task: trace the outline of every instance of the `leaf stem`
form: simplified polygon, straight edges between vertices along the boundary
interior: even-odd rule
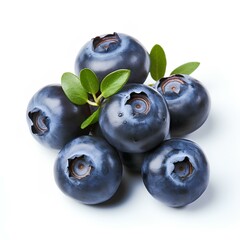
[[[97,99],[96,94],[92,94],[94,93],[90,94],[92,95],[95,103],[97,103]]]
[[[99,106],[101,102],[101,100],[103,97],[102,93],[96,98],[96,102],[98,105]]]
[[[87,103],[90,105],[94,106],[98,106],[100,105],[96,102],[92,102],[94,101],[87,100]]]

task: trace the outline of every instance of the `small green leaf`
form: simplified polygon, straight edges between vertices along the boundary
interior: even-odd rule
[[[153,79],[156,81],[163,77],[164,77],[166,69],[167,63],[166,57],[165,53],[163,49],[160,45],[156,44],[152,49],[150,53],[150,63],[151,61],[150,68],[150,73]]]
[[[100,84],[98,79],[95,73],[91,70],[87,68],[80,70],[80,80],[83,87],[88,93],[92,94],[96,94],[99,90],[99,86]]]
[[[116,93],[122,88],[129,78],[130,74],[130,70],[124,69],[121,69],[114,71],[106,76],[102,81],[100,85],[101,95],[105,98],[109,97]]]
[[[80,82],[80,79],[75,75],[69,72],[67,72],[63,74],[61,78],[61,84],[64,92],[69,99],[69,100],[75,104],[81,105],[86,103],[88,99],[88,95],[87,93],[82,86]]]
[[[96,123],[98,121],[100,113],[100,108],[99,108],[94,112],[81,124],[81,128],[83,129],[92,124]]]
[[[177,74],[185,74],[189,75],[197,69],[200,64],[199,62],[189,62],[187,63],[186,63],[178,67],[172,71],[170,75]]]

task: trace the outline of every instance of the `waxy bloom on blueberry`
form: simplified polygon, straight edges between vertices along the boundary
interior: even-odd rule
[[[148,75],[150,67],[150,61],[149,54],[140,42],[134,38],[128,35],[120,33],[114,33],[112,34],[102,35],[94,38],[85,44],[81,49],[76,59],[75,64],[75,71],[76,75],[79,75],[80,71],[85,68],[88,68],[94,71],[100,81],[108,74],[118,69],[128,69],[131,71],[131,75],[127,83],[143,83],[146,79]]]
[[[210,98],[208,93],[205,87],[197,80],[188,75],[181,74],[177,74],[169,77],[163,78],[156,82],[155,87],[164,97],[167,103],[170,115],[170,130],[171,136],[175,136],[179,137],[190,133],[198,129],[205,122],[208,117],[210,109]]]
[[[149,193],[155,198],[169,206],[174,207],[181,207],[191,203],[198,199],[206,189],[209,181],[209,167],[205,155],[198,145],[189,140],[177,138],[173,138],[165,141],[145,157],[142,167],[142,175],[145,186]]]
[[[84,135],[89,133],[89,129],[81,129],[80,126],[83,121],[90,115],[90,111],[88,105],[85,104],[80,106],[72,103],[63,92],[61,85],[56,84],[54,85],[48,85],[42,88],[33,95],[28,104],[26,116],[29,129],[33,137],[39,142],[44,145],[52,148],[59,149],[63,147],[67,143],[71,140],[79,136]]]
[[[165,100],[159,93],[152,88],[142,84],[129,84],[124,86],[122,90],[108,99],[103,103],[99,119],[99,123],[103,136],[116,148],[120,151],[136,153],[145,152],[153,148],[166,138],[168,134],[170,121],[169,114]]]
[[[54,166],[54,174],[57,185],[66,195],[86,204],[98,204],[109,200],[115,193],[119,187],[122,177],[122,164],[118,154],[115,149],[102,138],[91,136],[81,136],[68,143],[59,153]]]

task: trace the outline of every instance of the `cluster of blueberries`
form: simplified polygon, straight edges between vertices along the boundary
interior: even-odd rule
[[[171,207],[181,207],[191,203],[200,197],[207,187],[209,179],[209,167],[204,153],[197,144],[183,137],[198,129],[207,119],[210,108],[210,100],[207,91],[199,81],[186,74],[175,74],[168,77],[163,77],[150,86],[144,83],[149,75],[151,62],[150,55],[139,41],[129,35],[114,33],[93,38],[82,47],[75,61],[75,70],[77,78],[82,69],[91,69],[96,75],[100,82],[110,73],[118,69],[129,69],[131,73],[126,84],[116,93],[101,101],[99,119],[89,126],[83,129],[79,126],[94,110],[94,106],[90,107],[87,103],[79,105],[70,101],[60,84],[47,85],[34,94],[27,107],[27,121],[30,131],[34,138],[42,144],[55,149],[60,149],[54,167],[54,173],[56,184],[65,194],[86,204],[98,204],[109,200],[117,191],[121,182],[124,167],[133,172],[140,172],[147,191],[155,198]]]

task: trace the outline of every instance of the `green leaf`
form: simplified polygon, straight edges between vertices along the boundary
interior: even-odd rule
[[[64,92],[69,99],[69,100],[75,104],[81,105],[86,103],[88,99],[88,95],[87,93],[82,86],[80,82],[80,79],[75,75],[69,72],[67,72],[63,74],[61,78],[61,84]]]
[[[187,63],[186,63],[178,67],[172,71],[170,75],[177,74],[185,74],[189,75],[197,69],[200,64],[199,62],[189,62]]]
[[[150,55],[150,63],[151,61],[150,68],[150,73],[153,79],[156,81],[163,77],[164,77],[166,69],[167,63],[166,57],[165,53],[163,49],[160,45],[156,44],[151,50]]]
[[[92,94],[96,94],[99,90],[99,86],[100,84],[98,79],[95,73],[91,70],[87,68],[80,70],[80,80],[83,87],[88,93]]]
[[[101,95],[105,98],[109,97],[116,93],[122,88],[129,78],[130,74],[130,70],[124,69],[121,69],[114,71],[106,76],[102,81],[100,85]]]
[[[93,124],[97,122],[99,118],[100,112],[100,108],[99,108],[94,112],[81,124],[81,128],[83,129],[90,125],[91,124]]]

